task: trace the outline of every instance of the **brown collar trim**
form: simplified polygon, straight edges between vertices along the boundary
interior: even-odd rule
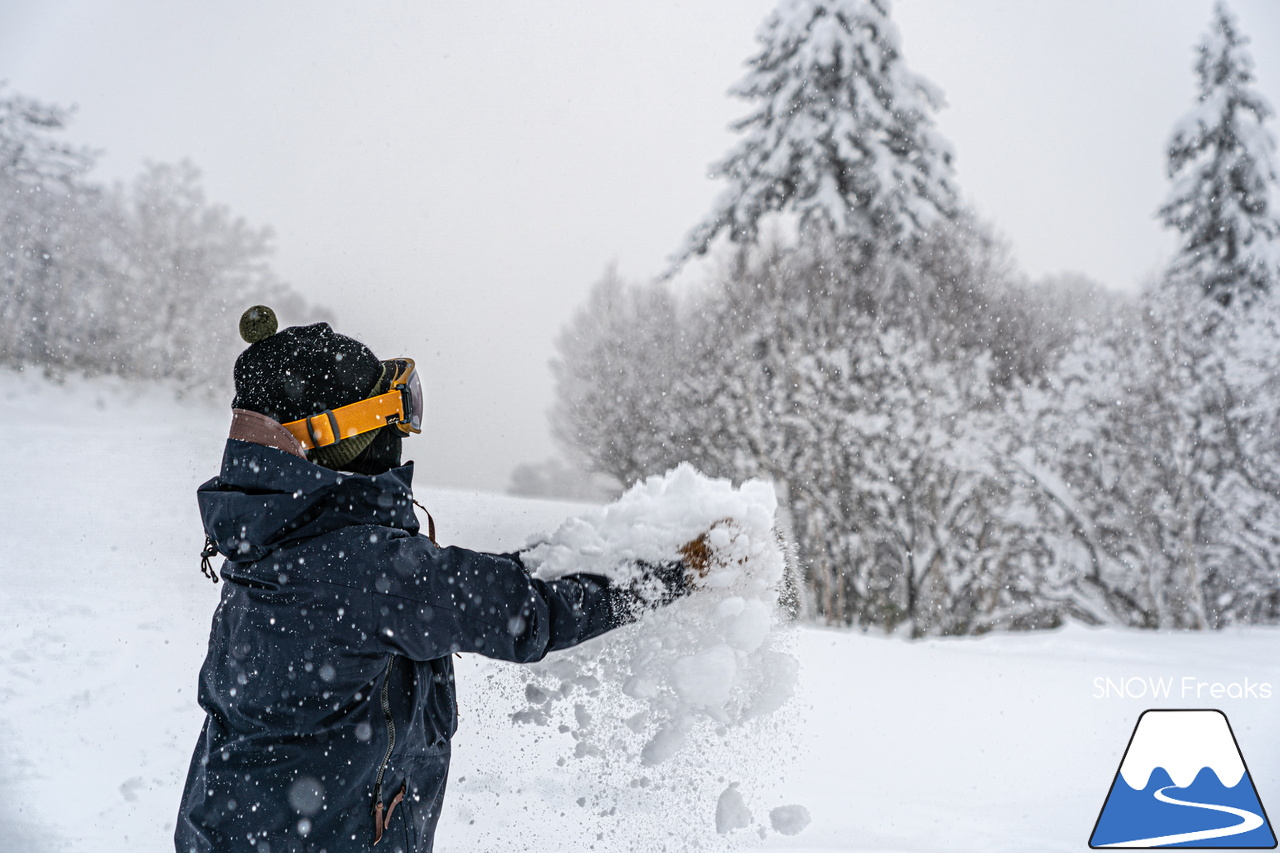
[[[299,440],[278,422],[260,413],[242,409],[232,409],[233,416],[229,437],[235,439],[275,448],[292,454],[306,460],[305,450]]]

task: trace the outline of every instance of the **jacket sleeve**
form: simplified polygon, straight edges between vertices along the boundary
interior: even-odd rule
[[[649,568],[645,582],[637,586],[618,586],[598,574],[576,574],[549,581],[532,578],[514,554],[488,554],[454,547],[439,549],[432,545],[418,546],[424,548],[422,568],[410,579],[391,580],[396,572],[388,572],[373,603],[373,614],[380,642],[413,659],[427,660],[458,652],[473,652],[501,660],[528,662],[542,659],[548,652],[571,647],[638,618],[646,610],[686,593],[683,565],[676,563]]]

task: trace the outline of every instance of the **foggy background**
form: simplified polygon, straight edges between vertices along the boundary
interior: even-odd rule
[[[748,108],[724,92],[739,77],[771,0],[606,4],[554,0],[538,3],[189,3],[8,0],[0,9],[0,78],[33,98],[79,106],[66,138],[104,150],[95,177],[127,179],[147,160],[191,160],[202,169],[209,197],[277,235],[275,268],[287,282],[337,314],[337,329],[365,341],[382,357],[405,354],[418,359],[429,399],[428,430],[405,448],[419,460],[421,482],[501,491],[513,466],[552,454],[544,413],[551,402],[553,338],[609,263],[616,262],[623,278],[644,279],[657,274],[720,189],[704,176],[735,139],[726,126]],[[941,87],[948,99],[937,126],[955,148],[958,183],[966,199],[1010,240],[1020,263],[1031,276],[1073,269],[1116,289],[1130,289],[1157,270],[1175,244],[1152,216],[1166,192],[1164,144],[1173,124],[1193,103],[1193,47],[1210,20],[1211,2],[1005,2],[897,0],[893,8],[909,66]],[[1280,3],[1236,0],[1230,5],[1253,44],[1259,90],[1280,104]]]

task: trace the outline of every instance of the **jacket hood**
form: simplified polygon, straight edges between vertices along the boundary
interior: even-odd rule
[[[225,450],[220,474],[199,487],[197,497],[205,530],[222,554],[235,563],[256,562],[283,545],[349,526],[362,525],[390,526],[416,535],[419,527],[412,505],[412,462],[372,477],[335,471],[270,447],[229,438]]]

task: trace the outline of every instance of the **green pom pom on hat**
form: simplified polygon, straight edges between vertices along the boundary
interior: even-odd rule
[[[274,335],[278,329],[278,320],[274,312],[270,307],[262,305],[255,305],[244,312],[239,321],[239,332],[242,338],[249,344],[254,344]]]
[[[276,324],[259,317],[249,323],[252,328],[246,339],[259,335],[266,335],[244,349],[236,359],[234,373],[236,395],[232,408],[250,409],[284,423],[356,402],[368,396],[383,372],[383,366],[369,348],[358,341],[337,333],[326,323],[287,327],[269,334]]]

